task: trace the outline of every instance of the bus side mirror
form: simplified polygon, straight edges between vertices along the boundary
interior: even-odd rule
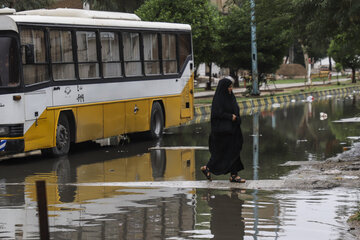
[[[34,45],[32,44],[25,44],[27,45],[22,45],[23,51],[22,51],[25,57],[25,64],[33,64],[35,61],[34,49]]]

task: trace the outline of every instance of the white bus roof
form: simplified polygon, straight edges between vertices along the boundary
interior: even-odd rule
[[[191,31],[191,26],[187,24],[172,23],[154,22],[141,21],[141,20],[137,15],[133,14],[114,12],[97,11],[74,9],[56,9],[52,10],[41,9],[37,10],[33,10],[20,12],[12,14],[13,15],[0,16],[0,29],[16,30],[12,27],[9,29],[9,25],[17,25],[9,23],[12,21],[15,23],[24,23],[62,25],[91,26],[120,28],[145,29],[181,30],[188,31]]]
[[[9,14],[13,14],[17,11],[15,9],[11,8],[1,8],[0,11],[0,15]]]
[[[128,20],[141,21],[141,19],[135,14],[125,13],[119,12],[97,11],[92,10],[74,9],[63,8],[60,8],[56,9],[41,9],[24,11],[15,13],[17,15],[30,15],[47,16],[70,17],[88,18],[99,19],[103,19],[124,20]]]

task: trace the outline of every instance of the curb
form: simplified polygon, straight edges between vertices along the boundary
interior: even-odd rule
[[[355,87],[348,87],[339,89],[335,89],[319,91],[306,93],[295,94],[279,96],[268,97],[264,98],[254,99],[245,100],[238,102],[240,109],[240,115],[247,115],[252,113],[253,108],[265,108],[270,105],[277,104],[284,104],[288,103],[289,104],[298,101],[306,100],[309,96],[313,96],[315,99],[325,97],[329,95],[344,95],[357,93],[358,95],[360,92],[360,87]],[[203,106],[195,107],[194,112],[194,119],[199,116],[210,115],[211,111],[211,104]]]

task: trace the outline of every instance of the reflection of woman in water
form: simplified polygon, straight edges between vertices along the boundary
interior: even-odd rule
[[[217,195],[216,194],[214,198],[210,198],[208,203],[211,208],[211,217],[210,226],[211,232],[214,236],[213,240],[214,239],[243,239],[244,235],[245,228],[245,224],[242,215],[242,206],[244,201],[238,198],[238,194],[236,191],[232,191],[231,196],[227,195]]]
[[[235,97],[232,91],[232,81],[226,78],[220,80],[218,85],[212,102],[211,113],[211,133],[209,139],[209,149],[211,154],[211,158],[206,166],[202,166],[201,170],[207,178],[207,179],[211,181],[211,173],[217,175],[231,173],[230,181],[235,182],[242,183],[246,181],[239,176],[238,177],[238,172],[244,168],[240,158],[240,152],[242,148],[243,138],[240,126],[241,120],[239,113],[239,108]]]

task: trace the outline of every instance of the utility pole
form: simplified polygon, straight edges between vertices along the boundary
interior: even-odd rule
[[[255,12],[255,0],[250,0],[251,8],[251,40],[252,60],[252,91],[251,95],[260,95],[258,87],[258,78],[257,59],[257,54],[256,35],[256,31]]]

